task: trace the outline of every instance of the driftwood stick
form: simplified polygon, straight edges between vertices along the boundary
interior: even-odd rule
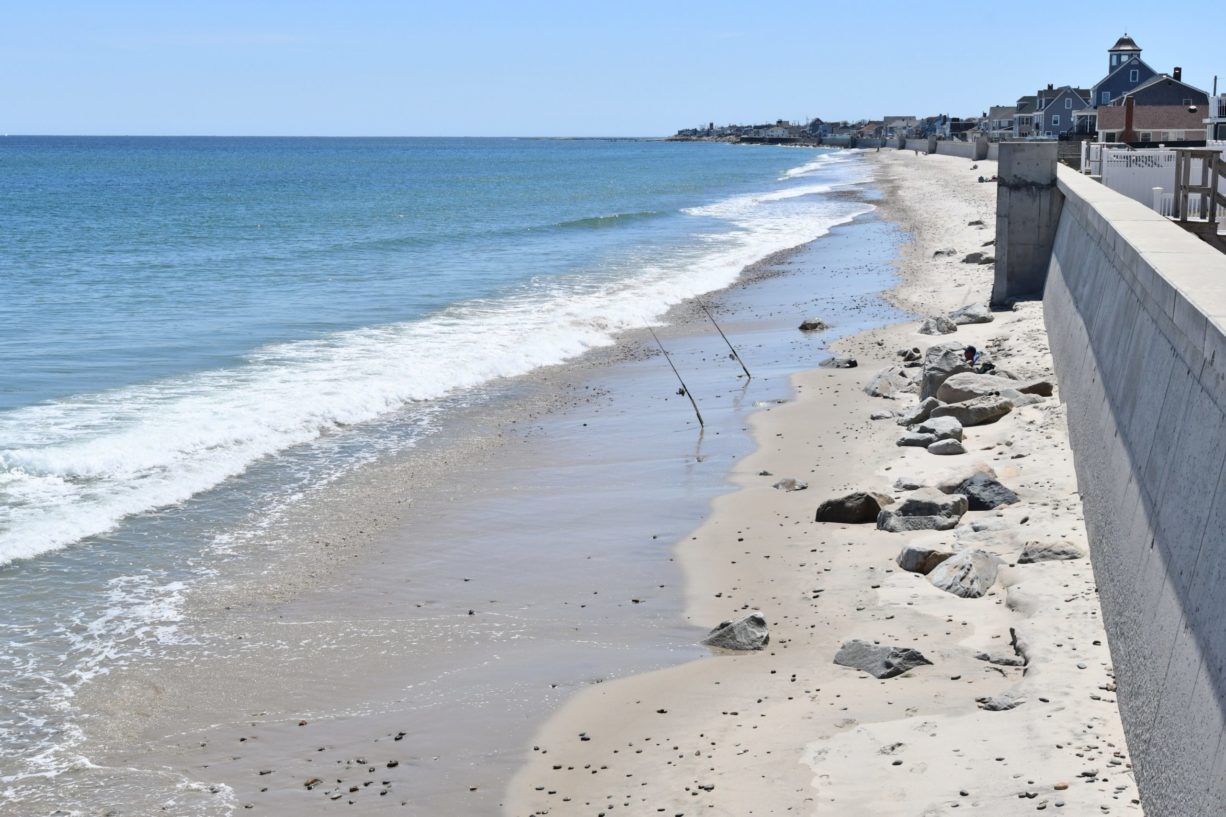
[[[666,360],[669,364],[680,384],[683,392],[689,399],[692,405],[701,428],[705,428],[705,424],[696,402],[671,359],[668,353],[664,348],[658,337],[652,328],[648,327],[649,331]]]
[[[704,311],[728,346],[734,359],[740,364],[748,380],[752,380],[752,376],[737,351],[733,346],[719,325],[710,311],[700,299],[696,299],[699,305]]]

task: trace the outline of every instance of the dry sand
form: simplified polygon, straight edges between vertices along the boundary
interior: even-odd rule
[[[771,642],[763,652],[708,657],[665,670],[589,687],[572,698],[536,735],[531,757],[507,788],[507,815],[761,815],[808,814],[871,815],[1018,814],[1057,808],[1066,815],[1141,813],[1114,698],[1112,671],[1089,559],[1016,565],[1024,542],[1066,542],[1088,549],[1062,407],[1057,396],[1017,410],[995,424],[966,429],[966,455],[942,457],[894,444],[902,429],[891,419],[871,421],[871,412],[912,408],[914,396],[892,401],[867,396],[861,388],[874,373],[898,360],[894,350],[952,340],[990,349],[996,362],[1023,377],[1053,377],[1039,303],[1028,303],[945,337],[918,335],[916,322],[865,333],[841,342],[839,352],[859,358],[859,369],[809,371],[794,378],[795,399],[752,417],[757,452],[737,462],[730,478],[740,489],[717,499],[708,520],[677,547],[687,580],[687,618],[701,627],[759,608],[770,622]],[[914,236],[899,261],[900,285],[888,297],[924,316],[988,298],[993,267],[961,262],[993,238],[995,186],[975,181],[996,171],[993,163],[891,151],[874,154],[885,214]],[[987,464],[1022,500],[1000,511],[969,512],[957,529],[945,533],[893,534],[869,526],[814,523],[814,507],[828,497],[865,488],[902,496],[893,486],[899,475],[929,483]],[[960,599],[895,566],[900,547],[910,542],[981,548],[1005,559],[997,585],[982,599]],[[934,663],[882,681],[832,662],[839,645],[852,637],[917,648]],[[1026,645],[1028,667],[997,666],[975,658],[981,652],[1011,654],[1011,629]],[[1009,711],[985,711],[976,700],[1008,693],[1025,701]],[[784,476],[808,481],[808,490],[785,493],[770,486]],[[945,247],[957,254],[934,258]]]

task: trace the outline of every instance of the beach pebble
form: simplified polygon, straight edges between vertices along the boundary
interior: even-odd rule
[[[785,478],[773,484],[773,488],[787,492],[791,492],[805,490],[808,486],[806,482],[799,481],[793,478]]]
[[[834,659],[834,663],[865,672],[879,679],[892,678],[903,674],[916,667],[933,663],[915,649],[881,645],[858,639],[843,642]]]

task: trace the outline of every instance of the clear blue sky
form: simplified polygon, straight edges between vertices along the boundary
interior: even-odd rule
[[[1106,72],[1106,50],[1127,27],[1156,71],[1182,65],[1186,81],[1210,91],[1215,71],[1226,87],[1226,20],[1219,0],[1161,4],[1124,0],[1097,9],[1068,2],[967,3],[837,2],[779,3],[713,0],[626,0],[602,2],[355,0],[330,2],[249,0],[37,0],[11,0],[0,15],[0,134],[458,135],[661,135],[707,122],[878,118],[885,114],[973,114],[1050,83],[1091,85]]]

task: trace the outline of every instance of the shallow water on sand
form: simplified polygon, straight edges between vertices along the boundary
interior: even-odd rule
[[[664,336],[679,365],[687,363],[709,427],[701,442],[663,362],[637,337],[605,357],[631,357],[609,367],[546,369],[532,378],[491,381],[331,432],[254,461],[216,487],[170,505],[124,517],[119,526],[52,553],[10,565],[5,573],[7,613],[0,728],[6,729],[3,810],[128,808],[218,815],[258,793],[292,813],[303,788],[244,767],[270,760],[309,771],[305,720],[329,729],[328,761],[354,762],[379,737],[401,752],[396,793],[375,802],[493,811],[499,781],[546,709],[577,685],[693,656],[693,632],[681,622],[668,545],[700,519],[730,460],[744,450],[743,418],[755,401],[786,397],[785,374],[811,362],[821,339],[795,337],[793,313],[821,306],[844,316],[837,329],[883,320],[869,296],[888,282],[889,229],[869,223],[819,242],[785,276],[730,293],[724,315],[756,377],[744,392],[719,338],[703,327]],[[778,220],[755,216],[770,235],[754,252],[829,229],[829,217],[865,211],[865,204],[812,191],[774,198],[775,191],[720,198],[694,218],[723,220],[723,229],[755,234],[746,214],[784,205]],[[807,170],[788,157],[793,173],[774,183],[787,189],[826,169],[819,159]],[[259,751],[229,752],[253,725],[263,731]],[[824,288],[817,304],[796,294],[799,283]],[[599,346],[634,322],[598,327]],[[832,268],[859,272],[833,277],[821,269],[823,244]],[[652,315],[669,302],[653,289]],[[843,184],[863,172],[835,168]],[[695,230],[696,243],[727,243]],[[274,364],[296,365],[299,347]],[[396,340],[379,334],[371,349]]]

